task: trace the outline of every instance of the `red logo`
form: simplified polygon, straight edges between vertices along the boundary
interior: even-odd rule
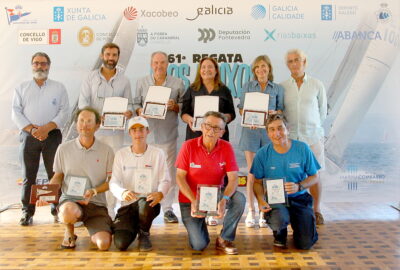
[[[61,44],[61,29],[49,29],[49,44]]]
[[[124,11],[124,17],[128,20],[135,20],[137,16],[137,12],[136,8],[135,8],[131,6],[132,7],[127,7]]]

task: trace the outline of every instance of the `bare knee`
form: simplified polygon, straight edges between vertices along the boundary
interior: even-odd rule
[[[111,235],[109,232],[101,231],[103,232],[98,232],[91,236],[91,239],[93,243],[97,245],[98,249],[101,251],[107,251],[109,248],[111,244]]]
[[[59,210],[59,217],[61,221],[62,222],[66,224],[73,224],[77,222],[79,218],[82,214],[80,209],[76,203],[72,202],[64,202],[66,203],[62,204]]]

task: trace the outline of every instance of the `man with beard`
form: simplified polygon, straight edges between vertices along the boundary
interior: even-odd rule
[[[112,97],[123,97],[128,99],[128,106],[127,110],[124,114],[127,119],[131,118],[133,111],[133,106],[130,82],[121,69],[117,65],[120,53],[120,49],[117,44],[111,43],[106,43],[102,48],[100,58],[103,63],[99,69],[93,70],[83,82],[81,88],[79,99],[78,106],[81,109],[88,106],[92,107],[101,113],[103,109],[105,98]],[[102,129],[97,132],[96,138],[112,147],[115,152],[123,146],[124,140],[124,130],[108,130]],[[113,208],[114,208],[115,201],[111,193],[106,192],[109,212],[112,217],[114,216]]]
[[[33,220],[32,218],[35,212],[35,205],[29,204],[31,191],[31,186],[35,184],[40,162],[40,156],[42,156],[48,179],[52,179],[54,157],[57,149],[62,140],[62,135],[60,130],[64,125],[69,114],[69,102],[67,92],[63,83],[48,79],[48,76],[51,62],[48,54],[41,52],[37,52],[32,57],[31,62],[33,75],[33,79],[28,81],[24,82],[15,89],[12,106],[12,119],[19,129],[21,130],[20,135],[21,148],[23,159],[22,165],[24,182],[23,183],[21,199],[22,205],[22,217],[20,221],[20,225],[25,226],[31,225]],[[53,204],[51,211],[55,222],[58,221],[56,208]]]

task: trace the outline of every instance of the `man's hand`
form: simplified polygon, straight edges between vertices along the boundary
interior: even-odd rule
[[[286,190],[287,194],[291,194],[295,193],[299,191],[299,185],[297,183],[291,182],[285,182],[285,192]]]
[[[132,117],[133,113],[132,111],[128,110],[125,112],[124,113],[124,117],[125,115],[126,119],[130,119]]]
[[[258,202],[259,208],[259,210],[265,213],[266,213],[272,210],[272,209],[268,203],[264,200],[263,199],[260,203],[260,201]]]
[[[49,202],[48,204],[48,202],[41,199],[38,199],[36,202],[36,206],[39,207],[46,206],[50,204]]]
[[[128,202],[132,200],[136,201],[138,199],[135,193],[129,190],[127,190],[122,193],[122,197],[123,201],[124,201]]]
[[[218,205],[217,209],[218,207],[218,216],[215,218],[222,219],[224,217],[226,206],[226,201],[227,200],[223,199],[219,201]]]
[[[203,215],[196,215],[196,212],[198,212],[197,205],[197,203],[198,205],[197,200],[195,200],[191,202],[191,216],[195,218],[205,218],[206,214],[206,213]]]
[[[46,126],[35,126],[33,131],[31,133],[33,137],[41,141],[45,141],[43,140],[47,139],[49,131]]]
[[[175,111],[176,110],[175,106],[176,108],[176,104],[175,100],[171,99],[169,99],[167,105],[167,110],[171,111]]]
[[[162,192],[154,192],[152,193],[151,193],[147,196],[146,201],[148,202],[152,201],[151,202],[149,205],[152,207],[156,206],[163,198],[164,196]]]

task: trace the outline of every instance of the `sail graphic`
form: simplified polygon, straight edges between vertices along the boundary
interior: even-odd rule
[[[368,40],[353,40],[350,45],[345,57],[342,62],[333,82],[328,91],[329,114],[325,126],[327,136],[325,144],[326,156],[332,161],[338,165],[342,164],[342,157],[345,150],[377,95],[399,52],[399,26],[395,23],[380,23],[370,16],[363,19],[357,31],[373,31],[376,38]]]

